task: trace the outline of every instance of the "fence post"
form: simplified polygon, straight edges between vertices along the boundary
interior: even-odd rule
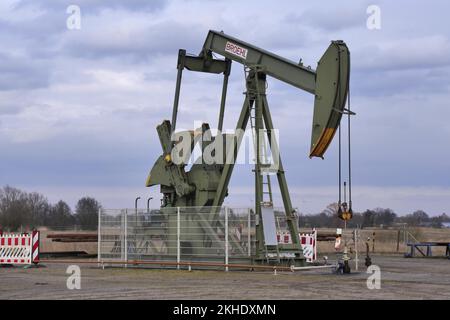
[[[125,210],[121,210],[120,213],[120,261],[124,261],[125,259],[125,216]]]
[[[225,207],[225,266],[225,271],[228,271],[229,256],[229,238],[228,231],[229,233],[228,226],[228,217],[229,211],[228,207]]]
[[[404,245],[406,246],[408,241],[407,236],[406,228],[406,224],[404,224],[403,227],[403,231]]]
[[[98,266],[100,266],[101,256],[101,209],[99,209],[98,212],[98,244],[97,248],[98,254],[97,253]]]
[[[375,232],[373,232],[372,247],[372,252],[375,253]]]
[[[251,232],[250,234],[251,228],[251,210],[252,209],[248,208],[248,223],[247,227],[248,243],[248,256],[251,256]]]
[[[180,256],[181,252],[180,243],[180,207],[177,207],[177,268],[179,271],[180,267]]]
[[[399,228],[397,235],[397,252],[399,252],[400,238],[400,230]]]
[[[128,232],[127,215],[127,210],[125,210],[124,228],[124,249],[125,251],[124,256],[126,264],[125,263],[125,267],[126,269],[128,265],[127,261],[128,263]]]
[[[358,254],[359,250],[358,249],[358,244],[359,230],[357,227],[354,231],[354,235],[355,249],[355,270],[358,271],[359,267],[359,259]]]
[[[313,228],[314,238],[314,246],[313,261],[318,259],[317,256],[317,249],[318,245],[317,240],[317,229],[315,228]]]

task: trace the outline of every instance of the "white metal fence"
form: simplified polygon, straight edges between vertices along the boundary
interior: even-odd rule
[[[98,257],[99,263],[106,260],[117,261],[143,261],[148,260],[178,262],[218,262],[227,264],[232,263],[249,262],[251,257],[255,252],[255,214],[250,208],[204,207],[200,208],[190,207],[178,207],[148,210],[122,209],[118,210],[102,209],[99,214],[98,240]],[[282,210],[275,210],[278,231],[282,232],[286,230],[285,216]]]

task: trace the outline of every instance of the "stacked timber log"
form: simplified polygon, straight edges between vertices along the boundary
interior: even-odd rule
[[[51,234],[47,235],[47,238],[52,239],[52,242],[97,242],[98,240],[98,234],[96,233],[63,233],[57,234],[59,233],[54,233],[56,234]]]
[[[317,237],[317,241],[335,241],[336,239],[336,234],[334,233],[322,233],[318,232]]]

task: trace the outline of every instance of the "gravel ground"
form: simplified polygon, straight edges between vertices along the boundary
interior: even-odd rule
[[[103,270],[92,265],[80,264],[81,272],[81,290],[68,290],[66,282],[69,275],[65,273],[68,265],[48,263],[43,267],[26,269],[22,267],[0,268],[0,299],[450,299],[450,259],[431,259],[421,258],[407,259],[400,256],[372,256],[372,262],[381,268],[381,289],[368,290],[366,283],[368,275],[364,266],[360,267],[360,272],[353,271],[351,275],[336,275],[327,270],[320,270],[283,273],[238,271],[201,271],[171,270],[107,268]]]

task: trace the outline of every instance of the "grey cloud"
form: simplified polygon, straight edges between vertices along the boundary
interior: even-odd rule
[[[0,52],[0,90],[9,90],[32,89],[43,88],[48,86],[49,82],[48,62],[36,60],[34,61],[30,61],[29,57],[19,56],[13,56],[13,55]]]
[[[33,52],[34,57],[50,58],[61,53],[60,42],[66,38],[68,34],[68,30],[66,26],[66,22],[69,15],[66,11],[68,6],[74,4],[80,6],[82,15],[82,23],[90,18],[95,20],[102,11],[119,12],[126,12],[143,14],[152,12],[164,8],[167,2],[162,0],[150,1],[139,0],[123,1],[92,1],[88,0],[70,1],[25,0],[20,2],[12,8],[9,14],[19,17],[14,19],[8,19],[0,20],[0,28],[4,31],[0,37],[22,49]],[[103,22],[113,26],[115,21],[97,21],[100,26]],[[131,26],[134,21],[127,21]],[[110,37],[110,34],[102,36]],[[20,16],[24,16],[23,20]]]
[[[66,20],[68,16],[65,12],[61,12],[61,13],[45,11],[39,12],[27,18],[20,19],[21,11],[17,9],[10,12],[20,18],[16,20],[0,20],[0,25],[2,29],[8,32],[12,32],[22,37],[22,39],[36,41],[44,41],[47,39],[52,40],[54,39],[49,39],[49,35],[62,32],[66,27]],[[45,42],[40,44],[45,46]]]
[[[365,6],[347,2],[336,4],[330,1],[325,5],[289,3],[284,11],[267,1],[257,13],[245,11],[242,2],[220,2],[227,5],[227,13],[221,12],[216,2],[188,2],[198,7],[198,11],[182,17],[183,2],[172,2],[166,11],[163,4],[144,1],[78,1],[83,13],[82,30],[69,31],[65,27],[65,2],[30,0],[16,8],[17,12],[33,6],[42,8],[41,15],[0,21],[2,47],[0,60],[0,150],[8,150],[0,162],[0,184],[56,186],[53,196],[58,193],[58,187],[76,186],[78,191],[89,186],[142,186],[152,164],[161,151],[155,128],[160,121],[170,117],[176,74],[176,53],[181,47],[194,54],[199,52],[208,29],[219,29],[244,40],[297,61],[300,56],[313,67],[332,36],[341,36],[348,43],[352,53],[352,104],[357,114],[353,121],[354,185],[407,186],[448,186],[449,159],[448,139],[450,128],[447,123],[450,75],[448,28],[436,28],[432,21],[411,27],[410,31],[389,25],[389,16],[401,15],[403,8],[382,6],[386,23],[380,33],[369,33],[365,28]],[[269,83],[269,100],[275,124],[281,131],[282,155],[290,186],[334,186],[337,182],[337,150],[334,142],[324,160],[308,158],[313,96],[271,79]],[[191,129],[193,120],[205,120],[214,125],[217,121],[221,85],[220,78],[185,72],[182,88],[179,124]],[[234,128],[242,104],[244,85],[242,66],[234,63],[227,102],[226,128]],[[229,193],[235,192],[235,186],[252,186],[251,167],[238,167]],[[300,192],[293,201],[308,200]]]
[[[292,24],[297,25],[299,24],[308,26],[316,30],[320,30],[324,32],[332,32],[357,27],[365,27],[366,23],[367,15],[366,16],[367,1],[360,2],[358,3],[346,1],[338,2],[331,2],[321,3],[321,6],[311,6],[300,13],[291,13],[286,16],[286,20]]]
[[[0,184],[2,185],[14,180],[18,184],[32,184],[44,181],[49,185],[55,185],[64,184],[73,186],[86,184],[99,185],[105,183],[113,185],[143,185],[149,168],[157,157],[152,156],[160,153],[159,141],[155,138],[154,129],[146,125],[147,115],[135,115],[133,119],[128,119],[121,117],[122,125],[120,126],[101,128],[94,134],[90,132],[73,130],[72,124],[66,124],[66,132],[62,135],[58,135],[45,140],[20,143],[15,143],[0,138],[0,150],[8,150],[7,153],[2,152],[2,159],[0,163]],[[143,134],[138,138],[133,131],[140,130]],[[98,118],[96,124],[100,124],[102,119]]]
[[[15,94],[12,96],[7,97],[1,96],[0,99],[0,117],[6,115],[14,115],[18,114],[23,111],[26,107],[24,103],[20,101],[20,94]],[[1,124],[0,122],[0,126],[1,128]]]
[[[443,67],[437,71],[426,69],[398,70],[397,71],[385,70],[371,71],[361,70],[354,68],[352,76],[352,92],[357,95],[372,96],[389,96],[408,93],[414,88],[414,95],[426,95],[434,93],[449,93],[450,76],[448,72],[450,72],[450,67]]]
[[[66,30],[66,20],[68,15],[64,10],[60,12],[42,9],[23,7],[19,5],[10,10],[5,18],[0,20],[0,27],[3,31],[0,37],[5,38],[13,45],[32,51],[35,54],[41,51],[47,51],[53,48],[58,39],[54,38],[62,33]]]
[[[252,43],[257,46],[266,49],[266,50],[279,52],[281,51],[293,49],[297,51],[309,46],[313,40],[313,37],[309,31],[310,31],[306,25],[296,22],[288,16],[288,17],[278,21],[272,21],[269,28],[252,28],[246,31],[246,35],[242,40]],[[241,33],[240,29],[235,31],[236,34]],[[287,28],[290,32],[285,32]],[[224,31],[228,34],[229,31]],[[232,32],[235,30],[229,30]]]
[[[176,55],[179,48],[200,48],[202,41],[200,35],[206,34],[207,30],[200,26],[190,26],[188,31],[183,23],[172,21],[166,21],[153,24],[148,23],[147,26],[134,29],[126,27],[131,21],[125,20],[116,24],[109,22],[110,27],[104,29],[94,27],[98,22],[92,21],[90,27],[84,27],[78,32],[69,32],[63,41],[62,50],[67,54],[73,56],[91,59],[110,58],[115,56],[122,57],[126,56],[140,60],[149,58],[156,55],[163,54]],[[98,21],[99,24],[108,23],[108,21]]]
[[[135,11],[152,11],[161,9],[165,7],[168,1],[162,0],[107,0],[60,0],[56,1],[48,0],[23,0],[18,4],[18,8],[25,6],[37,6],[44,9],[51,10],[64,10],[70,5],[77,5],[81,8],[82,12],[94,13],[102,9],[123,9]]]
[[[364,70],[386,70],[393,71],[409,69],[424,69],[437,68],[450,65],[450,42],[448,35],[436,34],[431,36],[397,39],[398,40],[381,40],[372,42],[371,45],[361,46],[351,52],[355,61],[354,65],[358,68]]]

